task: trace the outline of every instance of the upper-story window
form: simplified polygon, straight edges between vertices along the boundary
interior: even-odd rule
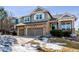
[[[30,17],[25,17],[24,19],[24,23],[29,22],[30,22]]]
[[[38,14],[40,15],[36,15],[36,19],[42,19],[42,14]]]
[[[39,13],[34,15],[34,20],[40,20],[44,19],[44,14],[43,13]]]
[[[18,19],[12,19],[12,23],[14,24],[18,24]]]
[[[19,23],[23,23],[23,19],[19,18],[18,21]]]

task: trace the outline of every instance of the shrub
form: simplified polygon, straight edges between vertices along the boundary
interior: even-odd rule
[[[66,37],[70,37],[71,31],[67,31],[59,30],[54,30],[50,31],[50,34],[53,36],[58,37],[62,37],[62,36]]]
[[[54,31],[55,28],[52,24],[52,28]]]
[[[17,34],[14,30],[12,34],[13,35],[17,35]]]
[[[51,33],[50,34],[53,36],[58,37],[62,37],[63,33],[63,31],[61,30],[53,30],[49,32]]]
[[[63,36],[66,37],[70,37],[71,31],[63,31]]]

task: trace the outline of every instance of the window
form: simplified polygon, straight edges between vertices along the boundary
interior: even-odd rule
[[[42,19],[42,14],[40,14],[39,18]]]
[[[36,19],[39,19],[39,15],[36,15]]]
[[[71,28],[71,24],[69,23],[65,24],[67,25],[67,30],[70,30]]]
[[[36,15],[36,19],[42,19],[42,14],[38,14],[40,15]]]
[[[30,22],[30,17],[25,17],[24,19],[24,23],[29,22]]]
[[[11,19],[11,23],[14,24],[18,24],[18,19],[14,18],[15,19]]]
[[[65,30],[65,24],[64,23],[62,24],[61,25],[62,30]]]
[[[61,24],[62,31],[63,30],[70,30],[71,28],[71,24],[69,23],[64,23],[66,24]]]
[[[34,15],[34,20],[43,20],[44,18],[44,14],[42,13],[38,13]]]
[[[16,24],[18,24],[18,19],[16,19]]]

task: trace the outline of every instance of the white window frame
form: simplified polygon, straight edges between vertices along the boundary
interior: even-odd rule
[[[69,24],[65,23],[64,25],[62,24],[61,23],[61,28],[67,30],[68,28],[71,29],[71,23]]]
[[[28,17],[24,17],[24,23],[30,22],[30,17]],[[29,18],[29,22],[28,19],[28,18]]]
[[[44,19],[44,13],[38,13],[34,15],[34,20],[38,20],[39,21]],[[37,15],[42,15],[42,19],[36,19]]]

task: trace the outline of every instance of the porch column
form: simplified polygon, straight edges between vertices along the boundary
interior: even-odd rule
[[[27,37],[27,27],[25,30],[25,34]]]
[[[17,28],[17,34],[19,37],[19,28]]]
[[[61,21],[58,21],[58,29],[61,29]]]
[[[74,25],[74,21],[72,21],[72,25],[71,30],[72,28],[72,33],[76,32],[75,31]]]
[[[43,35],[46,35],[46,28],[43,28]]]
[[[45,24],[47,35],[49,33],[51,29],[49,21],[48,23],[47,21],[46,26]]]

